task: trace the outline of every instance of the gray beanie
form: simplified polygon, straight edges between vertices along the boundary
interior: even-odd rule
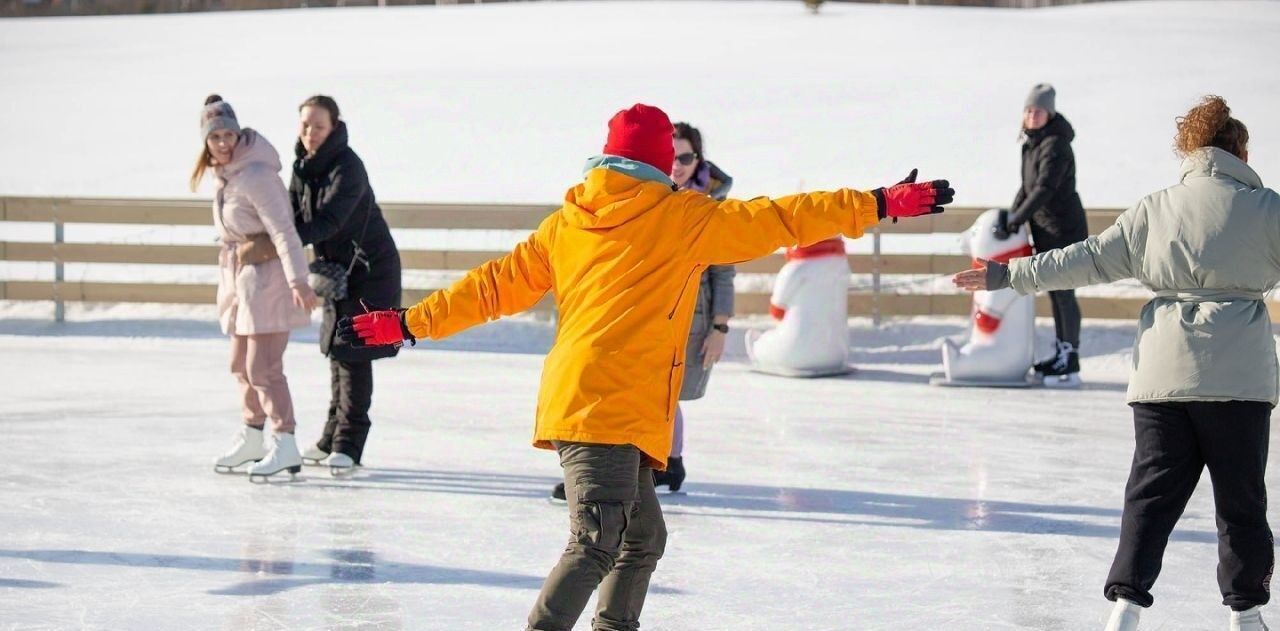
[[[210,134],[217,130],[230,129],[238,134],[241,130],[234,111],[230,104],[224,101],[218,100],[205,105],[202,111],[201,120],[202,138],[207,139]]]
[[[1041,83],[1034,86],[1029,93],[1025,103],[1024,108],[1034,106],[1041,108],[1047,111],[1051,118],[1056,114],[1055,102],[1056,92],[1053,86],[1047,83]]]

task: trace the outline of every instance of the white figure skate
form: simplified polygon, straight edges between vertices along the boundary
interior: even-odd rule
[[[295,474],[301,471],[302,459],[297,449],[294,435],[290,433],[278,433],[272,432],[268,438],[269,449],[266,456],[248,469],[249,478],[252,483],[266,483],[272,475],[288,471],[290,480],[295,479]]]
[[[263,429],[242,425],[233,438],[231,447],[213,463],[215,472],[224,474],[235,473],[235,468],[263,459],[267,454],[267,449],[264,445]]]
[[[1137,631],[1139,619],[1141,611],[1141,607],[1135,603],[1119,597],[1116,601],[1109,619],[1104,631]]]

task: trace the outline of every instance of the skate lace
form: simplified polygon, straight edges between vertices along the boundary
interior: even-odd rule
[[[1062,371],[1066,369],[1068,365],[1070,353],[1074,351],[1074,347],[1071,343],[1061,342],[1058,348],[1058,354],[1053,365],[1054,369],[1058,371]]]

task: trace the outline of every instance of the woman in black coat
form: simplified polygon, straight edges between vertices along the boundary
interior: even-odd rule
[[[1083,205],[1076,190],[1076,168],[1071,144],[1076,134],[1065,117],[1055,110],[1055,89],[1050,84],[1038,84],[1031,91],[1025,105],[1023,118],[1022,183],[1008,216],[1007,233],[1015,233],[1024,222],[1029,225],[1036,253],[1058,249],[1086,239],[1089,233]],[[1044,377],[1045,385],[1070,386],[1078,384],[1081,313],[1073,290],[1049,291],[1057,337],[1055,355],[1035,366],[1036,372]]]
[[[363,302],[370,310],[399,307],[401,299],[401,265],[398,249],[378,206],[362,161],[348,145],[348,132],[335,101],[328,96],[314,96],[300,106],[301,125],[289,191],[295,215],[295,224],[303,244],[313,246],[317,261],[337,263],[342,269],[349,269],[347,296],[343,299],[325,298],[319,348],[331,361],[331,403],[324,431],[317,444],[303,452],[303,459],[314,464],[327,464],[335,475],[360,463],[371,422],[368,415],[373,387],[371,360],[396,355],[396,347],[353,347],[334,335],[338,319],[364,312]]]

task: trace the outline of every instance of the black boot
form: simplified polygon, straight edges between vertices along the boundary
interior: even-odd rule
[[[1044,375],[1046,371],[1050,370],[1054,364],[1058,361],[1059,350],[1061,349],[1063,342],[1060,340],[1055,340],[1053,354],[1049,357],[1039,362],[1035,363],[1033,369],[1036,374],[1040,375]]]
[[[551,495],[550,499],[554,501],[567,501],[567,498],[565,488],[565,484],[562,482],[556,484]]]
[[[666,471],[653,471],[655,487],[666,485],[672,493],[679,491],[686,475],[682,457],[671,457],[668,461]]]
[[[1062,342],[1059,347],[1058,354],[1052,363],[1042,372],[1044,385],[1048,387],[1058,387],[1072,388],[1080,386],[1079,370],[1079,353],[1071,343]]]

